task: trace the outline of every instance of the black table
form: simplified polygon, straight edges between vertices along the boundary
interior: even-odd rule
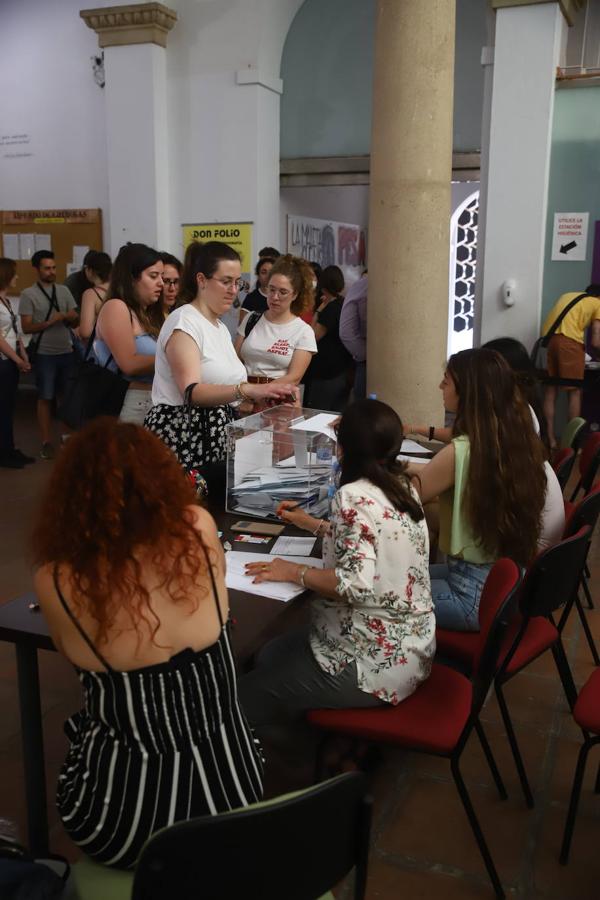
[[[36,602],[35,594],[30,592],[0,606],[0,640],[14,643],[16,651],[23,762],[24,767],[29,849],[37,856],[44,856],[49,848],[45,767],[38,659],[38,650],[56,651],[41,611],[30,610],[30,604]],[[287,604],[275,599],[230,589],[229,594],[231,614],[233,619],[232,638],[233,648],[239,665],[243,666],[260,647],[274,635],[305,619],[307,606],[305,593]],[[223,541],[233,542],[234,535],[228,530],[240,516],[223,513],[215,516],[219,529],[223,531]],[[246,552],[270,552],[273,542],[267,545],[238,544],[239,548]],[[284,534],[301,534],[296,528],[286,527]],[[318,543],[313,553],[319,549]]]

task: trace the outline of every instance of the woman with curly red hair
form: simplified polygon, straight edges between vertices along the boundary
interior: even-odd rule
[[[174,822],[248,805],[262,796],[262,763],[239,704],[227,624],[229,608],[224,578],[224,558],[212,517],[194,504],[195,493],[173,453],[152,433],[136,425],[101,417],[69,440],[56,463],[38,517],[33,540],[34,557],[39,567],[34,583],[56,647],[76,667],[84,692],[84,708],[66,723],[71,746],[59,777],[57,804],[69,837],[97,861],[120,868],[133,867],[149,835]]]

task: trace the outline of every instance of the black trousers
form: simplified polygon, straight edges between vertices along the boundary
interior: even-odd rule
[[[0,454],[9,453],[14,450],[13,421],[16,395],[19,377],[19,371],[17,365],[10,359],[0,359]]]

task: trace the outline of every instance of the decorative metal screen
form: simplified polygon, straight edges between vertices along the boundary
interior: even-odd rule
[[[451,227],[450,280],[448,351],[450,354],[472,347],[473,341],[474,306],[477,248],[479,202],[479,190],[465,200],[452,216]]]

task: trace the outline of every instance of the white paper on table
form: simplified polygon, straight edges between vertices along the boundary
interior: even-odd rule
[[[304,589],[299,585],[288,582],[265,582],[258,584],[253,584],[253,576],[245,575],[245,564],[251,562],[271,563],[275,557],[271,554],[249,553],[237,551],[229,551],[225,554],[226,570],[226,586],[230,589],[234,589],[287,602],[302,593]],[[286,557],[286,560],[302,564],[306,564],[306,557],[302,556]],[[310,565],[315,568],[322,568],[324,562],[317,558],[311,558]]]
[[[272,556],[310,556],[316,542],[316,538],[299,536],[289,536],[281,535],[277,540],[271,550]]]
[[[20,257],[23,260],[30,260],[35,250],[35,235],[32,233],[19,233]]]
[[[3,253],[4,257],[14,260],[18,260],[21,258],[20,253],[20,238],[19,234],[3,234]]]
[[[396,458],[397,460],[409,463],[411,464],[422,465],[428,464],[432,459],[427,457],[422,457],[410,456],[403,454],[399,454]]]
[[[34,239],[35,251],[41,250],[45,250],[52,251],[52,240],[50,234],[45,234],[35,233]]]
[[[72,256],[72,260],[73,264],[77,266],[78,270],[82,268],[84,264],[83,261],[85,256],[89,250],[89,246],[85,245],[73,245]]]
[[[310,431],[324,434],[328,437],[335,441],[336,436],[330,424],[341,416],[337,413],[321,413],[306,419],[304,419],[290,426],[290,430]]]
[[[407,454],[417,453],[421,455],[430,452],[428,449],[417,442],[413,440],[404,438],[401,448],[401,452]]]

